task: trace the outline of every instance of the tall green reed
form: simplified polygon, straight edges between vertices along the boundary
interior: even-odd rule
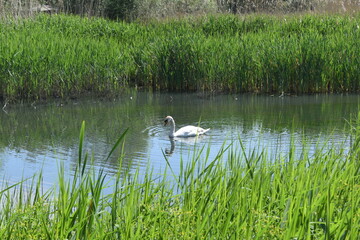
[[[202,91],[263,92],[268,93],[279,92],[302,93],[337,92],[355,92],[359,90],[358,78],[359,74],[358,59],[359,16],[335,15],[269,16],[259,15],[241,18],[227,15],[185,18],[176,20],[128,23],[107,21],[103,19],[90,19],[64,15],[48,16],[41,15],[31,19],[1,22],[0,33],[3,40],[0,46],[1,57],[0,77],[1,97],[10,99],[38,99],[50,97],[66,97],[84,94],[115,95],[132,86],[174,91]]]

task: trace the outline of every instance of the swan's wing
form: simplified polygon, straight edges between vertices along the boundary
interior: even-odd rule
[[[180,128],[175,134],[176,137],[192,137],[203,134],[210,130],[211,129],[206,129],[206,130],[202,128],[193,126],[187,126]]]
[[[187,126],[180,128],[177,132],[176,130],[175,136],[180,137],[187,137],[196,136],[197,133],[196,128],[197,127],[191,126]]]

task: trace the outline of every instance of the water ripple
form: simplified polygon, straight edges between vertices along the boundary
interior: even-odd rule
[[[158,137],[164,134],[165,134],[164,128],[157,125],[153,125],[155,126],[150,126],[144,129],[142,132],[145,133],[147,132],[148,134],[148,136]]]

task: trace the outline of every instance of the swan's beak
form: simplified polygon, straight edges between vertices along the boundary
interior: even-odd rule
[[[166,126],[168,122],[168,119],[165,119],[164,122],[164,126]]]

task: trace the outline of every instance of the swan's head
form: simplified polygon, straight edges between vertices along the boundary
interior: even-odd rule
[[[171,116],[167,116],[164,120],[164,126],[166,126],[168,124],[173,122],[174,121],[172,117]]]

